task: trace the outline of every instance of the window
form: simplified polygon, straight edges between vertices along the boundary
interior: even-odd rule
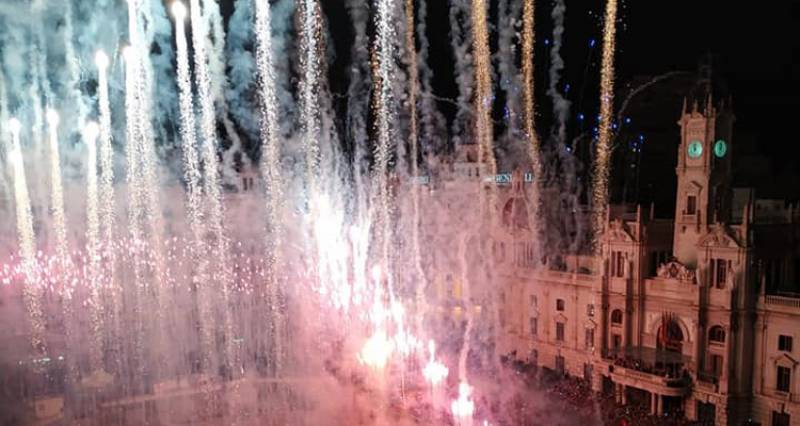
[[[530,335],[533,336],[537,336],[538,334],[538,319],[536,318],[530,318],[529,324],[530,326]]]
[[[710,329],[709,334],[709,341],[713,343],[719,343],[721,344],[725,342],[725,333],[724,329],[720,326],[715,326]]]
[[[591,383],[593,369],[592,364],[588,363],[584,363],[584,367],[583,371],[584,375],[584,380]]]
[[[613,311],[612,310],[611,319],[611,323],[614,325],[621,325],[623,321],[623,315],[621,310],[617,309]]]
[[[723,369],[723,356],[714,354],[709,356],[708,372],[715,377],[719,379],[722,375]]]
[[[711,275],[713,279],[713,283],[712,283],[715,287],[720,289],[724,288],[727,280],[727,261],[723,259],[712,259],[711,266]]]
[[[624,264],[625,260],[622,252],[616,251],[612,251],[611,255],[610,274],[613,277],[624,277]]]
[[[555,367],[557,372],[561,374],[565,373],[565,360],[563,356],[557,355],[555,358]]]
[[[792,350],[792,346],[793,340],[792,336],[785,335],[781,335],[779,336],[778,345],[778,350],[780,351],[791,352]]]
[[[587,316],[590,317],[594,317],[595,309],[594,305],[592,304],[588,304],[587,307]]]
[[[592,349],[594,346],[594,329],[586,329],[585,332],[585,348],[588,349]]]
[[[530,307],[534,309],[537,308],[538,304],[538,299],[536,295],[530,295],[529,300]]]
[[[685,214],[689,215],[693,215],[696,214],[696,196],[692,195],[691,195],[687,197],[687,203],[686,210]]]
[[[622,346],[622,338],[619,334],[616,334],[612,335],[612,349],[617,350],[619,350]]]
[[[560,322],[556,322],[556,339],[559,343],[564,341],[564,323]]]
[[[706,425],[712,425],[716,424],[715,420],[716,414],[716,406],[712,403],[704,403],[701,401],[697,401],[697,419],[701,424]]]
[[[772,413],[772,426],[790,426],[791,422],[790,421],[790,414],[786,413],[774,411]]]
[[[536,365],[538,360],[538,350],[534,349],[532,349],[529,355],[529,360],[532,364]]]
[[[499,315],[499,319],[500,327],[504,329],[506,326],[506,320],[505,311],[504,309],[500,309],[498,315]]]
[[[790,368],[786,367],[779,366],[777,367],[776,390],[784,392],[790,392],[791,376],[791,372]]]
[[[565,303],[563,299],[557,299],[556,304],[556,310],[559,311],[564,311],[565,309]]]

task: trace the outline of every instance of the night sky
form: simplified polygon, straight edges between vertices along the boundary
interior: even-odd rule
[[[676,70],[697,71],[699,61],[708,54],[712,54],[715,84],[733,97],[736,122],[733,144],[742,141],[738,152],[740,160],[749,162],[749,156],[763,156],[769,167],[760,167],[765,174],[793,177],[795,186],[800,188],[797,176],[800,172],[800,141],[795,136],[799,124],[796,116],[800,110],[796,83],[800,77],[800,36],[797,23],[800,18],[800,0],[757,3],[711,0],[636,1],[620,0],[617,54],[617,86],[621,97],[627,84],[638,77],[653,76]],[[597,107],[602,18],[605,2],[597,0],[567,0],[566,29],[562,51],[566,64],[561,88],[570,87],[567,96],[572,103],[570,134],[572,138],[584,127],[591,129],[592,123],[579,123],[576,119],[580,113],[595,118]],[[434,88],[438,96],[456,98],[457,90],[453,76],[452,54],[449,41],[448,0],[428,0],[431,68],[435,71]],[[329,74],[331,90],[336,93],[346,93],[349,55],[353,35],[344,0],[321,0],[337,55]],[[548,40],[552,37],[551,2],[538,0],[536,14],[536,57],[537,127],[541,130],[549,128],[551,108],[545,93],[549,63]],[[679,103],[671,99],[669,108],[653,110],[664,129],[674,133],[673,144],[677,146]],[[657,172],[668,183],[674,182],[674,172]],[[448,115],[452,115],[452,106],[445,103],[439,106]],[[496,22],[496,1],[490,1],[492,18]],[[633,132],[646,133],[648,129],[632,128]],[[230,5],[223,0],[223,10],[230,11]],[[664,152],[674,152],[673,147],[662,147]]]

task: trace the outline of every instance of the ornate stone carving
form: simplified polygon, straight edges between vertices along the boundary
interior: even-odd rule
[[[633,242],[634,239],[626,225],[621,219],[618,218],[613,220],[609,224],[608,233],[608,237],[609,241]]]
[[[700,238],[699,245],[705,247],[741,247],[734,234],[725,224],[717,222],[712,226],[707,234]]]
[[[676,260],[672,260],[659,266],[657,273],[659,278],[674,279],[685,282],[688,282],[692,284],[697,284],[696,275],[696,271],[688,268],[684,265]]]

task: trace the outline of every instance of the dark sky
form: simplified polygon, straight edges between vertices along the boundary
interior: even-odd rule
[[[800,15],[800,2],[785,0],[762,2],[717,1],[713,0],[629,1],[623,12],[624,24],[620,36],[618,68],[621,78],[638,74],[656,74],[675,69],[691,69],[696,66],[698,58],[708,51],[715,54],[715,74],[726,81],[734,101],[734,111],[737,117],[737,130],[755,134],[759,149],[771,159],[776,167],[793,169],[796,173],[800,167],[798,143],[796,137],[800,107],[797,82],[800,78],[800,36],[798,26]]]
[[[800,74],[800,21],[800,0],[781,0],[762,2],[707,0],[672,0],[668,1],[620,0],[616,67],[618,87],[639,75],[657,75],[676,70],[696,71],[700,58],[709,53],[714,54],[714,77],[726,85],[733,98],[737,117],[736,132],[756,141],[757,150],[767,156],[777,170],[800,174],[800,141],[796,137],[800,107],[797,84]],[[600,0],[568,0],[563,52],[566,62],[563,83],[571,85],[568,97],[573,103],[572,118],[581,112],[596,114],[599,49],[601,45],[601,26],[605,2]],[[435,73],[435,90],[438,95],[454,98],[456,94],[449,38],[448,0],[428,0],[432,66]],[[347,88],[346,71],[353,34],[343,0],[320,0],[327,18],[337,54],[330,77],[333,91],[341,93]],[[553,2],[538,0],[536,13],[537,27],[536,91],[541,114],[539,128],[546,127],[549,120],[548,101],[544,94],[549,63],[546,41],[551,38],[552,27],[550,15]],[[232,0],[222,0],[223,10],[230,11]],[[495,10],[498,0],[489,0]],[[589,46],[592,39],[596,41],[595,47]]]

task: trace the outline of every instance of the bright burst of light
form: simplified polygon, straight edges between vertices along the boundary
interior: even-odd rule
[[[84,127],[83,132],[83,136],[86,142],[90,142],[94,143],[99,135],[99,127],[97,123],[92,121],[87,123]]]
[[[430,340],[428,344],[429,354],[429,360],[423,369],[423,375],[426,381],[433,386],[437,386],[449,375],[449,369],[435,358],[435,344],[433,340]]]
[[[473,390],[471,386],[465,382],[461,382],[459,385],[459,397],[452,402],[451,407],[452,414],[458,421],[471,419],[474,413],[474,403],[471,398],[471,395]]]
[[[132,46],[128,45],[129,46],[124,46],[122,49],[122,55],[126,63],[130,65],[131,64],[136,60],[136,54],[135,50]]]
[[[387,336],[385,330],[377,330],[366,342],[359,353],[358,358],[360,362],[374,369],[380,370],[385,367],[394,351],[394,343]]]
[[[46,118],[49,126],[53,127],[57,127],[59,123],[60,120],[58,112],[52,109],[48,109],[46,113]]]
[[[180,1],[175,0],[172,4],[171,11],[176,21],[181,21],[185,20],[186,16],[186,8],[184,4]]]
[[[21,129],[21,124],[20,122],[17,118],[13,117],[8,120],[8,128],[12,135],[18,135]]]
[[[100,70],[104,70],[108,67],[109,63],[109,59],[105,52],[102,50],[98,50],[95,55],[95,63],[98,69]]]

